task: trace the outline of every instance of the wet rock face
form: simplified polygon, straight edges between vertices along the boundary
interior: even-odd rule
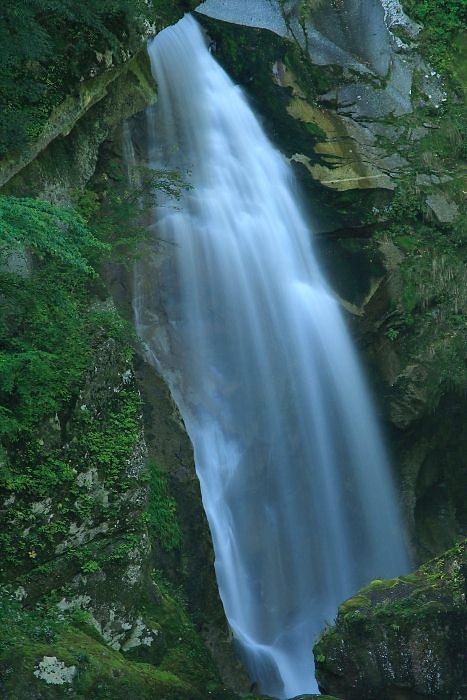
[[[324,155],[318,167],[311,168],[310,153],[295,154],[295,159],[309,169],[314,179],[336,190],[379,188],[394,189],[392,178],[402,172],[408,163],[402,154],[383,148],[383,137],[395,142],[399,136],[390,121],[394,118],[412,113],[414,106],[413,84],[415,75],[420,74],[417,103],[440,105],[446,97],[440,80],[413,48],[412,42],[421,28],[405,15],[399,2],[395,0],[327,0],[317,3],[284,2],[263,0],[251,3],[242,1],[207,0],[197,7],[198,15],[243,26],[266,29],[296,45],[312,65],[341,70],[339,75],[335,73],[330,89],[319,92],[315,105],[294,116],[304,122],[322,128],[327,136],[325,151],[321,142],[313,150]],[[294,96],[305,103],[310,96],[297,89],[296,76],[286,66],[282,66],[282,76],[276,72],[277,82],[285,87],[295,87]],[[401,32],[406,38],[404,42],[400,37]]]
[[[306,48],[313,62],[322,65],[335,64],[358,69],[361,73],[367,73],[372,69],[381,76],[387,75],[390,63],[392,38],[388,29],[395,27],[403,28],[410,36],[415,36],[420,27],[406,16],[397,0],[321,0],[310,2],[271,0],[206,0],[196,7],[196,11],[212,18],[245,26],[267,29],[281,36],[297,41]]]
[[[413,574],[388,581],[375,580],[355,596],[341,605],[335,625],[324,632],[314,648],[318,682],[322,690],[350,700],[414,700],[422,698],[461,700],[467,691],[467,678],[463,661],[467,617],[465,595],[465,545],[459,545],[424,566]]]

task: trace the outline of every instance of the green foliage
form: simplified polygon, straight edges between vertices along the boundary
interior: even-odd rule
[[[466,0],[404,0],[405,9],[411,17],[422,24],[424,28],[423,35],[424,42],[430,62],[440,70],[444,72],[450,72],[454,56],[455,47],[452,41],[459,32],[465,30],[466,22],[466,11],[467,5]]]
[[[180,593],[166,580],[161,572],[153,572],[154,580],[158,594],[158,603],[147,613],[155,615],[159,627],[163,630],[165,644],[160,661],[160,668],[181,677],[189,682],[195,687],[203,691],[203,697],[209,697],[215,700],[234,700],[235,696],[221,684],[211,657],[188,614],[186,603]]]
[[[148,468],[148,479],[150,491],[149,496],[149,504],[147,514],[147,520],[150,530],[153,535],[164,549],[169,552],[180,548],[182,543],[182,537],[179,524],[177,518],[177,509],[175,500],[170,494],[167,478],[162,470],[153,463],[149,463]]]
[[[0,515],[0,545],[3,557],[0,566],[2,577],[8,579],[15,572],[27,571],[33,566],[39,569],[50,560],[50,555],[58,543],[66,539],[71,522],[81,523],[88,528],[93,521],[99,522],[112,516],[106,512],[100,493],[92,494],[79,487],[76,478],[83,465],[98,472],[101,488],[112,492],[117,482],[120,491],[129,487],[127,469],[140,433],[139,414],[139,395],[133,387],[113,392],[112,400],[99,409],[97,415],[85,410],[78,410],[72,422],[65,424],[70,445],[62,444],[63,436],[48,436],[47,425],[42,424],[21,433],[21,440],[14,441],[11,435],[8,459],[0,466],[0,487],[3,499],[15,499]],[[138,543],[129,533],[127,540],[121,541],[118,547],[103,558],[94,547],[68,548],[67,555],[74,566],[89,574],[99,570],[105,561],[116,562],[125,557]],[[33,510],[30,501],[44,504],[43,509]],[[43,574],[50,577],[50,572],[44,569]]]
[[[116,400],[109,405],[96,416],[85,410],[81,410],[81,419],[77,427],[78,433],[76,444],[76,450],[86,455],[87,464],[98,469],[105,479],[105,483],[110,487],[114,486],[121,478],[128,460],[131,456],[140,436],[141,430],[139,419],[141,408],[141,402],[138,394],[132,387],[118,392]]]
[[[32,610],[24,609],[22,605],[18,600],[10,587],[0,586],[0,655],[13,647],[22,636],[36,642],[54,642],[61,623],[57,608],[44,604],[39,604]]]
[[[399,331],[398,330],[393,328],[389,328],[386,332],[386,338],[387,336],[389,340],[396,340],[399,335]]]
[[[377,229],[377,236],[391,240],[403,253],[397,270],[401,283],[400,303],[384,332],[388,339],[396,343],[409,365],[412,359],[417,364],[423,363],[426,375],[427,399],[434,409],[444,391],[453,389],[460,393],[467,391],[467,370],[465,362],[465,346],[467,342],[467,282],[465,262],[466,257],[464,229],[465,219],[461,214],[453,224],[439,224],[425,202],[431,185],[420,186],[408,179],[399,182],[391,203],[384,209],[385,224]],[[459,172],[459,164],[464,154],[460,133],[465,127],[462,123],[462,107],[457,104],[449,104],[437,121],[438,128],[430,130],[426,137],[416,143],[410,155],[414,172],[435,172],[439,180],[449,172],[445,185],[437,185],[437,191],[446,194],[448,199],[460,202],[463,184]]]
[[[13,275],[1,274],[0,321],[0,435],[10,443],[25,438],[48,416],[53,416],[73,395],[84,370],[89,362],[92,336],[92,315],[87,314],[86,286],[80,276],[52,264],[38,270],[32,278],[23,278]]]
[[[94,560],[89,560],[82,565],[81,569],[83,573],[93,573],[98,571],[102,568],[101,567],[98,561]]]
[[[98,62],[96,54],[112,53],[113,63],[120,63],[129,49],[138,45],[144,21],[151,18],[152,6],[143,0],[68,0],[62,3],[55,0],[8,0],[0,5],[0,157],[12,149],[18,151],[39,135],[50,113],[82,79],[90,77],[92,70],[102,70],[105,61]]]
[[[90,496],[77,492],[75,463],[79,466],[86,460],[98,470],[104,483],[113,484],[123,473],[139,436],[139,396],[132,386],[123,384],[121,391],[114,394],[99,417],[82,410],[69,427],[76,400],[84,379],[105,339],[110,337],[117,348],[114,361],[124,369],[131,354],[128,328],[115,311],[95,303],[102,286],[96,277],[101,256],[109,253],[109,244],[103,243],[90,231],[83,218],[71,209],[59,208],[43,201],[0,197],[2,267],[0,277],[0,488],[4,499],[13,498],[15,505],[0,512],[1,575],[43,565],[50,557],[50,549],[68,533],[70,518],[84,522],[94,514],[98,506]],[[24,247],[33,257],[33,264],[26,274],[10,272],[5,264],[15,247]],[[30,502],[53,498],[54,518],[45,518],[31,510]],[[95,560],[91,553],[80,564],[91,568]],[[79,433],[70,446],[65,447],[71,429]]]
[[[158,192],[172,201],[180,196],[181,180],[176,172],[136,170],[129,175],[118,168],[97,191],[75,193],[76,210],[28,198],[0,197],[1,264],[0,273],[0,486],[2,497],[15,503],[0,513],[1,574],[5,578],[33,567],[47,576],[51,550],[67,535],[71,520],[85,524],[102,517],[102,502],[77,487],[76,476],[84,464],[98,473],[101,484],[109,491],[126,488],[127,468],[141,437],[140,399],[129,372],[133,334],[115,310],[98,302],[99,295],[105,292],[98,275],[101,262],[112,257],[131,257],[145,232],[139,221]],[[148,518],[163,547],[169,550],[179,547],[180,539],[174,505],[161,474],[154,472],[152,483],[154,497]],[[87,372],[92,371],[94,362],[102,383],[111,382],[115,387],[104,406],[75,406]],[[93,549],[70,550],[71,562],[89,575],[104,563]],[[53,517],[43,517],[31,510],[31,503],[53,498]],[[16,273],[12,256],[15,251],[24,252],[31,263]],[[121,546],[108,560],[117,561],[126,555]],[[109,361],[99,365],[98,353],[110,354]],[[94,380],[93,391],[109,391]],[[87,222],[93,220],[92,230]]]
[[[416,171],[430,171],[444,175],[449,174],[456,175],[460,164],[467,156],[467,129],[465,105],[457,102],[447,104],[442,113],[436,116],[436,128],[431,129],[425,137],[414,144],[413,150],[410,155]]]
[[[394,631],[399,632],[402,624],[424,616],[429,616],[438,609],[442,610],[446,606],[462,606],[463,600],[463,589],[465,584],[462,567],[465,556],[465,539],[457,544],[441,556],[426,563],[415,574],[386,581],[380,586],[371,612],[378,617],[396,617],[396,621],[391,626]],[[364,592],[370,590],[365,587]]]
[[[20,248],[26,245],[34,251],[39,258],[50,256],[58,261],[84,272],[95,275],[95,271],[89,262],[90,257],[97,252],[108,251],[108,246],[97,239],[90,231],[81,215],[71,208],[58,207],[39,199],[0,196],[0,259],[12,250]]]

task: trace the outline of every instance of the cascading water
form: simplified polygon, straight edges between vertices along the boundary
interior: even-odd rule
[[[242,93],[211,56],[200,28],[190,15],[157,36],[149,48],[160,103],[148,112],[150,160],[155,167],[166,165],[188,171],[191,187],[183,192],[177,207],[157,207],[154,212],[155,241],[163,239],[153,257],[149,249],[137,268],[134,305],[137,327],[149,354],[169,382],[194,446],[196,466],[215,548],[217,580],[226,615],[252,680],[267,694],[282,698],[316,690],[312,660],[312,644],[327,619],[332,621],[339,603],[374,576],[390,576],[406,571],[408,563],[388,465],[362,376],[336,301],[322,276],[311,247],[309,229],[297,201],[293,177],[286,161],[270,143]]]

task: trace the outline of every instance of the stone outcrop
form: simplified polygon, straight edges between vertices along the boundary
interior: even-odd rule
[[[467,612],[465,596],[465,543],[431,561],[414,573],[388,581],[376,580],[340,606],[336,624],[324,632],[314,648],[318,682],[323,692],[329,692],[348,700],[414,700],[422,698],[461,700],[467,692],[467,678],[464,659]]]
[[[292,87],[293,98],[288,108],[289,113],[309,126],[322,128],[324,140],[318,140],[313,149],[318,158],[315,164],[309,153],[295,152],[293,159],[308,168],[313,178],[327,187],[338,190],[387,188],[394,189],[394,178],[406,172],[408,163],[402,152],[395,151],[396,143],[403,135],[405,129],[394,122],[395,118],[411,114],[414,108],[430,103],[438,108],[446,98],[440,78],[413,48],[413,42],[421,28],[406,16],[398,2],[382,2],[378,0],[328,0],[318,3],[308,3],[261,0],[249,3],[208,0],[196,8],[198,13],[218,20],[271,31],[295,45],[310,64],[333,70],[333,79],[328,88],[320,91],[310,103],[310,96],[298,88],[293,70],[279,62],[273,68],[277,83],[286,89]],[[413,90],[415,74],[423,74],[415,104]],[[421,138],[423,131],[412,133],[412,138]],[[384,145],[385,139],[393,143]]]
[[[2,500],[2,518],[21,541],[15,561],[2,560],[2,631],[0,643],[0,676],[5,696],[15,698],[57,697],[54,687],[66,688],[67,697],[126,697],[129,690],[143,698],[164,697],[176,700],[203,697],[207,686],[214,697],[230,697],[230,692],[222,688],[214,664],[194,625],[179,599],[168,587],[161,570],[167,567],[161,557],[151,556],[154,547],[145,514],[154,495],[148,485],[148,450],[143,431],[141,403],[128,351],[122,341],[107,336],[95,349],[94,359],[68,418],[45,425],[40,437],[45,450],[55,448],[70,470],[65,493],[57,474],[56,487],[52,478],[44,499],[30,503],[27,494],[17,493]],[[159,430],[155,421],[151,430]]]
[[[462,482],[467,444],[462,366],[463,329],[459,320],[466,302],[459,233],[461,217],[456,93],[424,58],[423,30],[392,0],[327,0],[320,2],[260,0],[206,0],[197,11],[212,40],[211,49],[248,93],[273,139],[294,165],[318,234],[316,245],[365,355],[382,405],[417,559],[424,560],[452,546],[465,522]],[[0,497],[0,513],[14,537],[2,562],[0,658],[0,691],[10,698],[128,698],[186,700],[209,697],[227,700],[247,687],[243,672],[235,662],[213,576],[212,551],[188,438],[166,386],[139,355],[134,361],[130,341],[96,327],[94,355],[81,383],[60,414],[50,416],[34,439],[35,450],[57,450],[66,458],[54,466],[70,476],[67,490],[59,479],[40,497],[7,491]],[[339,698],[462,698],[457,652],[461,643],[462,598],[459,550],[454,550],[411,575],[389,582],[375,582],[342,607],[335,627],[323,636],[315,650],[320,684]],[[141,38],[121,63],[101,55],[98,65],[49,116],[42,134],[19,155],[7,157],[0,166],[2,194],[37,196],[58,204],[70,204],[78,193],[102,194],[102,180],[112,183],[109,160],[122,161],[119,124],[157,98]],[[146,28],[148,34],[173,22],[197,3],[156,1],[154,25]],[[128,300],[129,282],[121,270],[111,267],[105,277],[121,312]],[[35,272],[28,251],[18,251],[0,270],[28,278]],[[149,513],[155,485],[174,519],[158,523]],[[90,303],[120,322],[108,295],[98,284]],[[129,437],[122,454],[111,434]],[[28,543],[34,531],[42,537],[43,548]],[[6,466],[8,454],[0,447],[0,466]],[[93,450],[104,448],[98,460]]]

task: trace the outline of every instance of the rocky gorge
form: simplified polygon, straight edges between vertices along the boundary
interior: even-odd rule
[[[88,1],[66,18],[70,42],[62,41],[50,4],[21,18],[16,7],[0,10],[3,49],[0,181],[1,427],[0,690],[4,698],[254,698],[258,693],[237,658],[217,589],[211,541],[194,466],[192,447],[178,410],[162,377],[150,366],[131,326],[132,263],[145,236],[146,209],[140,203],[160,194],[176,199],[184,184],[175,173],[139,171],[139,180],[129,178],[124,128],[141,133],[141,111],[158,99],[146,50],[146,40],[192,10],[209,37],[211,52],[247,95],[271,139],[292,163],[314,226],[317,249],[365,361],[392,456],[400,499],[408,527],[414,572],[388,581],[376,580],[345,602],[314,648],[319,688],[338,698],[459,698],[467,693],[461,655],[465,644],[465,573],[462,542],[465,531],[465,329],[464,148],[463,144],[465,67],[462,2],[354,0],[164,2],[113,4],[111,12]],[[18,22],[49,45],[42,55],[27,55]]]

